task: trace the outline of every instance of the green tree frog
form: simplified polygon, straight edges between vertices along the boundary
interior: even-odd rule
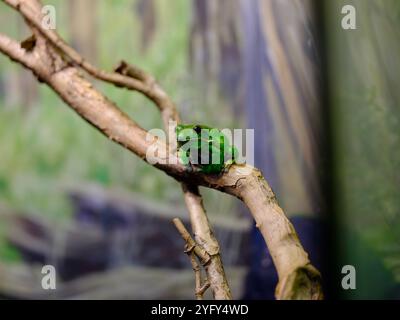
[[[238,152],[237,148],[230,144],[228,137],[223,132],[218,129],[202,125],[188,124],[189,125],[179,124],[176,128],[178,155],[181,163],[188,167],[189,170],[193,170],[193,168],[198,168],[200,172],[203,172],[207,174],[218,174],[235,162],[238,156]]]

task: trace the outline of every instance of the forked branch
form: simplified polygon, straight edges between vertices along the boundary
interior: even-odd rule
[[[207,268],[211,260],[209,254],[199,245],[195,242],[183,224],[180,219],[174,217],[173,222],[175,226],[185,242],[185,252],[190,258],[193,270],[195,274],[195,295],[198,300],[203,299],[204,292],[209,288],[210,284],[207,278],[203,283],[202,279],[200,266],[196,259],[198,259],[201,265]]]

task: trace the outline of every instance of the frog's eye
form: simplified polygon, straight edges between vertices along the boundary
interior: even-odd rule
[[[196,125],[196,126],[193,127],[193,130],[198,134],[202,133],[201,132],[201,128],[200,127]]]
[[[177,141],[184,142],[182,141],[187,141],[191,140],[198,139],[198,136],[193,129],[194,128],[184,128],[178,132],[177,135]]]
[[[175,130],[176,130],[177,133],[181,131],[183,128],[183,126],[181,125],[177,125]]]

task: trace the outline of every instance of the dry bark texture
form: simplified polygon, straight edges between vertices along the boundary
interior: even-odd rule
[[[160,110],[165,125],[170,119],[179,121],[179,116],[173,102],[152,77],[136,67],[123,63],[112,73],[99,70],[86,61],[60,38],[56,32],[41,28],[41,3],[37,0],[2,0],[22,15],[32,31],[34,39],[32,48],[22,48],[20,43],[0,33],[0,52],[32,71],[39,81],[48,85],[74,110],[84,119],[110,139],[131,151],[145,161],[148,148],[157,148],[160,158],[169,160],[166,164],[158,163],[153,165],[181,183],[190,216],[196,244],[203,248],[210,256],[210,262],[204,266],[215,299],[232,299],[219,253],[219,246],[214,236],[203,206],[198,187],[202,186],[218,190],[232,195],[243,201],[249,208],[270,250],[279,278],[276,293],[277,299],[321,299],[323,295],[320,282],[320,274],[311,264],[306,253],[301,245],[293,227],[279,206],[271,189],[259,170],[248,165],[232,165],[229,170],[219,175],[207,175],[196,172],[189,172],[178,161],[176,153],[163,141],[149,134],[116,106],[112,101],[95,89],[83,75],[83,71],[95,78],[121,87],[140,92],[153,101]]]

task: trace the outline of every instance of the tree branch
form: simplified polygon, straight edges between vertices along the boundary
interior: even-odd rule
[[[202,300],[205,292],[208,288],[210,286],[210,282],[206,279],[203,284],[201,274],[201,270],[196,258],[197,257],[202,265],[207,267],[211,260],[210,255],[201,247],[194,241],[179,218],[174,218],[173,222],[178,231],[181,235],[185,242],[185,253],[187,253],[190,258],[193,270],[195,274],[195,295],[198,300]]]
[[[22,48],[20,43],[2,34],[0,34],[0,52],[7,56],[12,60],[23,65],[24,66],[29,69],[33,69],[33,60],[34,62],[32,55]]]
[[[174,217],[173,222],[175,226],[185,242],[186,246],[186,252],[193,252],[199,259],[202,265],[205,265],[209,263],[211,259],[209,254],[208,254],[206,250],[205,250],[194,241],[189,233],[179,218],[175,218]]]
[[[86,60],[74,49],[65,43],[54,30],[42,28],[41,24],[42,18],[41,11],[36,9],[40,5],[40,1],[36,0],[2,0],[7,4],[22,14],[26,21],[55,47],[60,51],[75,65],[80,67],[94,77],[100,80],[111,83],[117,86],[140,92],[153,101],[159,107],[163,114],[163,118],[166,128],[170,119],[179,122],[179,117],[174,104],[165,92],[155,83],[154,79],[138,68],[122,64],[115,70],[118,72],[108,72],[98,69]]]
[[[82,117],[110,139],[118,143],[147,162],[146,153],[150,147],[158,149],[158,158],[170,160],[153,165],[182,183],[196,240],[212,257],[207,270],[207,275],[215,298],[230,298],[230,291],[227,285],[219,253],[218,244],[212,234],[198,191],[198,185],[215,189],[233,195],[245,202],[254,218],[270,250],[279,278],[276,294],[278,299],[292,299],[296,298],[321,299],[320,273],[311,265],[307,254],[303,249],[293,227],[279,206],[271,189],[258,170],[248,165],[232,165],[227,172],[219,175],[207,175],[197,172],[188,172],[178,161],[176,153],[172,152],[164,141],[150,135],[124,113],[112,102],[99,92],[85,79],[76,67],[80,67],[96,78],[124,87],[141,92],[154,101],[163,114],[163,120],[174,118],[175,106],[171,107],[170,98],[157,86],[144,79],[140,73],[122,68],[113,73],[100,72],[68,49],[55,32],[51,31],[49,36],[36,22],[41,20],[34,20],[41,14],[31,15],[36,0],[2,0],[22,13],[33,29],[37,40],[34,47],[29,52],[21,47],[19,43],[0,34],[0,51],[32,71],[40,80],[48,85],[73,109]]]

